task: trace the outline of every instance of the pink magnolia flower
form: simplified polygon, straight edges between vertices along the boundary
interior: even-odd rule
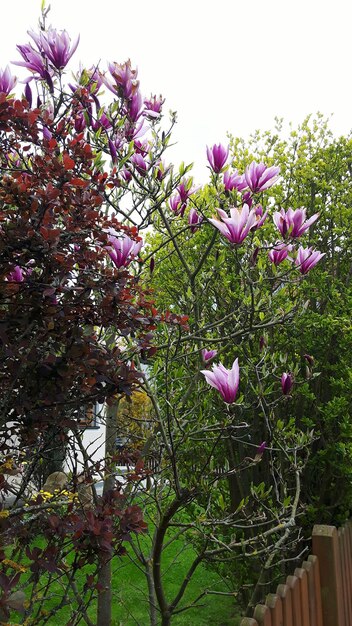
[[[91,118],[91,126],[94,132],[97,132],[100,128],[104,128],[105,130],[110,129],[112,125],[110,121],[104,112],[102,112],[102,114],[96,119]]]
[[[32,104],[32,92],[29,84],[28,81],[25,85],[24,95],[28,103],[30,108],[31,108]]]
[[[132,122],[136,122],[140,118],[142,114],[142,109],[143,103],[142,96],[139,90],[136,89],[128,100],[127,108],[127,112],[129,117]]]
[[[251,208],[253,204],[253,200],[251,191],[247,191],[242,194],[242,204],[248,204],[249,208]]]
[[[135,152],[141,154],[142,156],[146,156],[149,152],[151,148],[149,141],[145,140],[146,141],[141,141],[137,139],[134,142],[134,146]]]
[[[153,167],[153,172],[156,176],[157,180],[161,182],[167,175],[170,171],[172,168],[171,164],[166,166],[161,160],[158,160],[155,164],[154,169]]]
[[[172,195],[169,200],[169,206],[175,215],[179,216],[183,216],[187,205],[186,202],[181,202],[180,196],[178,194]]]
[[[20,283],[24,282],[26,278],[30,276],[34,268],[28,267],[22,269],[20,266],[16,265],[12,271],[6,277],[9,282],[13,282]],[[33,264],[35,262],[30,260],[29,264]]]
[[[271,187],[277,180],[280,169],[279,167],[268,167],[262,162],[258,164],[254,161],[246,168],[244,176],[248,186],[253,193],[258,193],[267,189]]]
[[[318,218],[320,214],[315,214],[306,221],[306,209],[302,208],[295,210],[289,208],[286,213],[283,208],[278,212],[274,212],[273,217],[274,222],[283,237],[289,236],[293,238],[300,237]]]
[[[203,362],[206,363],[207,363],[214,358],[217,354],[217,350],[209,350],[205,348],[201,351]]]
[[[188,217],[188,224],[190,225],[190,229],[192,233],[194,233],[203,221],[203,217],[198,214],[196,210],[192,207],[190,210]]]
[[[67,32],[64,30],[60,32],[50,27],[46,32],[42,32],[39,37],[34,33],[29,33],[36,42],[38,46],[42,48],[46,56],[58,71],[64,68],[72,57],[78,46],[80,37],[78,36],[71,48],[71,40]]]
[[[267,447],[266,441],[263,441],[258,447],[256,451],[256,455],[262,455],[266,449]]]
[[[143,245],[143,239],[137,242],[133,240],[125,234],[118,238],[117,237],[109,235],[108,239],[111,245],[106,248],[110,257],[117,268],[127,267],[129,264],[138,254]]]
[[[178,185],[176,189],[180,197],[182,203],[183,202],[187,202],[188,198],[197,191],[200,187],[192,186],[193,179],[192,178],[188,178],[183,181]]]
[[[146,117],[152,120],[160,117],[162,110],[162,106],[165,100],[163,99],[161,94],[158,98],[156,95],[151,95],[149,99],[145,99],[144,102],[145,109],[143,113],[145,117]]]
[[[283,242],[277,242],[272,250],[269,251],[268,256],[270,261],[276,266],[277,266],[281,263],[287,258],[288,254],[292,249],[292,245],[288,245]]]
[[[126,183],[129,183],[132,179],[132,175],[130,171],[125,167],[120,171],[121,178],[122,177]]]
[[[24,281],[25,277],[25,275],[21,267],[16,265],[14,268],[14,270],[7,275],[7,279],[9,282],[13,282],[20,283]]]
[[[13,64],[24,67],[29,70],[35,75],[37,75],[44,80],[49,81],[52,87],[52,79],[49,72],[45,59],[40,49],[39,51],[37,50],[30,44],[18,45],[16,47],[24,60],[22,61],[14,61]]]
[[[145,176],[148,170],[149,166],[149,164],[143,157],[140,153],[134,153],[131,158],[131,162],[132,162],[136,170],[141,176]]]
[[[239,384],[239,370],[238,359],[236,359],[233,364],[232,368],[229,370],[225,368],[222,364],[217,365],[213,364],[212,371],[206,370],[201,370],[201,372],[205,377],[208,384],[217,389],[226,403],[230,404],[234,402],[237,395]]]
[[[213,145],[211,148],[207,147],[207,158],[212,170],[216,173],[220,173],[226,162],[229,154],[229,147],[225,148],[221,143],[217,145]]]
[[[220,216],[222,221],[213,218],[209,220],[221,233],[224,236],[233,244],[241,244],[250,231],[257,224],[257,217],[254,209],[249,209],[248,205],[244,204],[242,209],[235,208],[230,208],[230,218],[224,210],[218,208],[217,211]]]
[[[282,374],[281,381],[282,391],[284,395],[288,395],[290,392],[293,386],[293,378],[291,374],[286,372]]]
[[[296,264],[301,274],[305,275],[313,268],[326,253],[322,253],[318,251],[315,251],[312,247],[304,248],[301,245],[298,250],[297,256],[295,260],[295,264]]]
[[[80,114],[77,114],[74,120],[74,127],[76,132],[79,133],[83,131],[86,127],[86,121],[85,117],[83,113],[78,113]]]
[[[116,84],[112,85],[105,75],[101,77],[105,85],[114,93],[120,95],[126,99],[130,99],[134,93],[139,89],[139,82],[137,78],[138,73],[137,69],[132,69],[130,58],[128,61],[122,64],[114,63],[109,63],[109,71],[114,79]]]
[[[223,180],[225,191],[232,191],[233,189],[237,189],[237,191],[241,191],[247,187],[247,183],[245,180],[243,175],[239,175],[237,169],[231,172],[227,169],[224,173]]]
[[[254,207],[254,209],[256,217],[256,223],[253,229],[257,229],[261,227],[264,223],[266,219],[268,214],[268,210],[267,209],[264,213],[263,211],[263,207],[259,204]]]
[[[17,78],[11,75],[11,73],[8,64],[4,70],[0,69],[0,93],[5,93],[7,96],[12,90],[17,82]]]

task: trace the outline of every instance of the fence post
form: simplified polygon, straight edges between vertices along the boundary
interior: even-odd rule
[[[283,626],[283,615],[282,602],[280,596],[276,594],[268,594],[266,601],[267,606],[271,609],[272,626]]]
[[[279,584],[277,588],[277,593],[280,597],[282,601],[283,616],[283,620],[284,626],[293,626],[292,604],[292,600],[291,589],[288,585],[284,584]]]
[[[349,590],[351,590],[348,594],[347,600],[347,604],[349,613],[349,619],[352,623],[352,568],[351,559],[352,555],[351,532],[351,526],[349,521],[345,526],[346,542],[346,552],[347,572],[347,576],[348,586]]]
[[[308,579],[307,573],[304,569],[300,568],[296,568],[294,574],[299,580],[300,593],[301,601],[301,614],[302,626],[310,626],[309,604],[309,600]]]
[[[321,583],[322,597],[323,626],[350,626],[345,624],[341,593],[342,593],[342,588],[340,558],[337,529],[333,526],[321,525],[315,525],[313,529],[312,538],[312,553],[318,557]]]
[[[308,561],[304,561],[302,565],[303,569],[307,572],[308,583],[309,603],[310,626],[322,626],[321,601],[321,596],[320,581],[318,569],[319,568],[318,561],[318,557],[310,555]]]
[[[258,622],[259,626],[272,626],[271,613],[270,608],[266,605],[257,605],[255,608],[254,615],[254,619]]]
[[[300,583],[297,577],[292,575],[289,575],[286,580],[286,584],[291,590],[292,606],[293,626],[302,626],[302,613],[301,604],[300,587]]]

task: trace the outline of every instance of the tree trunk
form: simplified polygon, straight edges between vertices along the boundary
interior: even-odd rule
[[[97,626],[111,626],[112,612],[112,599],[111,576],[111,560],[107,556],[106,552],[101,552],[99,559],[100,561],[100,567],[98,577],[98,583],[101,589],[98,591],[97,614]],[[117,427],[116,412],[118,403],[115,403],[107,408],[106,417],[105,459],[107,459],[115,453],[115,445],[117,434]],[[114,488],[114,478],[109,469],[105,471],[103,495]]]
[[[157,626],[157,603],[153,575],[152,565],[151,561],[148,561],[145,568],[148,587],[148,598],[150,621],[150,626]]]

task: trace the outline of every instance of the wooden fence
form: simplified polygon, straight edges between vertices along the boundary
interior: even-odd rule
[[[243,618],[239,626],[352,626],[352,523],[350,522],[338,530],[333,526],[316,525],[313,530],[312,539],[312,554],[303,562],[302,567],[296,568],[293,575],[288,576],[285,583],[278,585],[276,592],[267,596],[265,604],[256,606],[253,618]]]

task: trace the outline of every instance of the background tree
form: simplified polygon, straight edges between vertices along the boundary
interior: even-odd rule
[[[241,167],[252,158],[270,158],[280,165],[282,177],[272,192],[278,207],[305,206],[311,213],[318,212],[320,217],[314,228],[313,239],[320,251],[325,252],[324,271],[312,273],[309,282],[300,285],[300,300],[308,304],[303,315],[298,318],[288,334],[283,327],[275,336],[275,346],[286,348],[291,358],[297,353],[307,368],[307,378],[312,377],[312,371],[321,372],[311,383],[309,387],[303,386],[295,404],[294,412],[297,420],[303,421],[320,435],[316,440],[305,472],[303,485],[304,497],[307,507],[307,522],[309,526],[317,519],[321,523],[340,524],[350,516],[351,508],[351,369],[352,363],[349,347],[351,339],[350,315],[351,305],[351,235],[352,221],[351,204],[352,196],[351,173],[351,137],[334,137],[329,127],[329,121],[318,115],[308,117],[297,129],[291,127],[289,133],[284,131],[282,120],[277,120],[276,132],[257,132],[247,142],[238,138],[231,138],[231,149],[236,167]],[[303,359],[306,353],[314,358],[314,369],[311,360]]]
[[[283,327],[291,328],[300,308],[299,283],[322,256],[304,248],[304,238],[317,215],[306,216],[303,210],[286,214],[287,238],[279,220],[274,228],[268,222],[266,208],[274,215],[272,195],[262,193],[275,183],[278,169],[252,162],[241,175],[225,167],[228,153],[223,146],[215,146],[207,151],[212,173],[210,185],[197,194],[190,179],[177,188],[168,205],[162,208],[149,242],[153,268],[151,280],[161,306],[177,313],[184,312],[189,318],[190,333],[181,335],[171,329],[158,331],[158,351],[153,370],[145,383],[156,407],[159,432],[154,444],[162,451],[159,481],[150,497],[158,510],[149,556],[135,550],[140,563],[155,563],[152,574],[156,598],[166,625],[177,611],[193,569],[186,578],[184,586],[173,600],[166,599],[162,584],[162,556],[164,548],[180,533],[197,544],[198,552],[193,568],[202,560],[227,564],[224,569],[235,572],[233,586],[243,590],[243,583],[255,582],[259,566],[263,570],[250,603],[256,602],[270,576],[277,555],[296,547],[300,533],[293,530],[297,513],[302,514],[300,481],[312,435],[306,425],[294,422],[294,403],[290,401],[295,376],[295,391],[302,380],[300,363],[290,358],[286,351],[270,347],[270,333]],[[205,392],[203,376],[220,391],[220,396]],[[236,356],[240,365],[240,393],[236,399],[238,388]],[[219,359],[223,364],[225,359],[227,368],[210,365]],[[282,533],[275,524],[282,520]],[[215,210],[220,219],[214,219]]]

